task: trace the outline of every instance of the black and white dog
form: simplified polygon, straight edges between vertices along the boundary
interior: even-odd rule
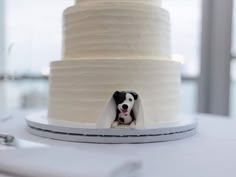
[[[117,106],[116,117],[115,121],[113,122],[112,127],[116,127],[119,125],[129,125],[132,127],[134,127],[136,123],[136,119],[133,110],[132,110],[136,100],[138,99],[138,95],[134,92],[127,92],[121,91],[123,92],[116,91],[113,95],[113,97],[115,101]]]

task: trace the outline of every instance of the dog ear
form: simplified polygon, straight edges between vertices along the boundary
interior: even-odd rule
[[[131,93],[135,100],[139,99],[138,98],[138,94],[134,92],[131,92]]]
[[[120,92],[118,91],[116,91],[113,95],[114,100],[118,100],[117,99],[119,96]]]

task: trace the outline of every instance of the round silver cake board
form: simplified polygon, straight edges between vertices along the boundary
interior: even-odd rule
[[[67,141],[75,142],[92,143],[106,143],[111,144],[134,143],[147,143],[158,142],[169,141],[186,138],[191,136],[196,133],[197,123],[196,119],[192,118],[184,118],[182,122],[180,123],[163,124],[157,127],[145,127],[145,129],[118,128],[104,129],[96,129],[95,126],[88,125],[84,126],[75,123],[56,121],[49,121],[45,112],[37,112],[39,113],[32,114],[26,117],[26,120],[28,127],[29,132],[35,135],[42,137],[60,140]]]

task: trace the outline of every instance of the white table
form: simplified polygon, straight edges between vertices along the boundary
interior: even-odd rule
[[[161,176],[170,177],[174,176],[178,177],[201,177],[205,176],[210,177],[220,177],[224,176],[231,177],[236,177],[236,119],[226,118],[208,115],[198,115],[199,123],[198,131],[197,135],[187,139],[169,142],[145,144],[128,144],[118,145],[96,144],[89,144],[65,142],[41,138],[30,134],[26,131],[26,125],[24,119],[25,113],[14,113],[12,119],[0,124],[0,132],[4,132],[12,134],[19,138],[46,144],[53,146],[72,146],[81,150],[97,151],[97,153],[110,151],[121,155],[123,151],[132,153],[134,152],[139,154],[139,158],[143,160],[144,164],[144,177],[151,177]]]

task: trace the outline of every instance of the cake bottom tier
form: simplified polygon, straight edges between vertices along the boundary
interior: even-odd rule
[[[50,91],[48,117],[52,120],[72,121],[82,124],[95,124],[111,96],[116,91],[134,91],[138,93],[142,101],[142,105],[144,113],[144,125],[157,125],[161,123],[167,123],[180,121],[178,116],[179,108],[180,82],[180,64],[174,61],[158,60],[115,60],[101,59],[99,60],[73,60],[59,61],[51,63]]]

